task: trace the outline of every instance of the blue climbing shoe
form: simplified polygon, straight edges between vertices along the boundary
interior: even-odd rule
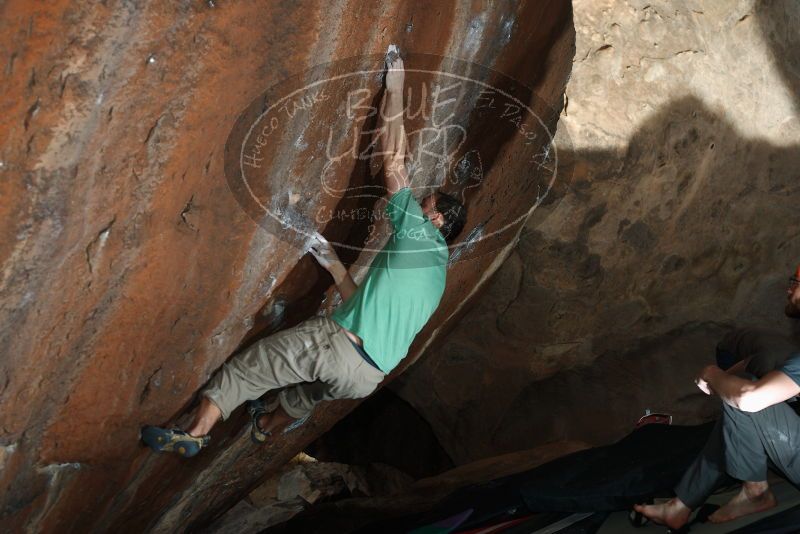
[[[257,444],[262,444],[266,442],[268,438],[272,436],[272,432],[264,432],[258,424],[258,420],[263,416],[276,410],[278,406],[277,398],[270,402],[260,399],[246,402],[246,408],[251,418],[251,440]],[[308,420],[309,416],[307,415],[288,424],[281,433],[286,434],[301,426]]]
[[[257,399],[246,402],[246,408],[251,420],[251,442],[258,444],[262,444],[271,436],[271,432],[263,432],[257,422],[262,416],[272,412],[277,406],[277,402],[275,405],[269,404],[265,401],[261,399]]]
[[[143,442],[156,452],[174,452],[182,456],[187,458],[195,456],[200,450],[208,445],[210,441],[210,436],[195,437],[182,430],[176,428],[172,429],[168,429],[152,426],[144,426],[141,432],[141,438]]]

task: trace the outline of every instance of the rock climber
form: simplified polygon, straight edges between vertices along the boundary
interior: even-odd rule
[[[155,451],[175,452],[185,457],[193,456],[209,443],[209,432],[220,419],[227,419],[236,407],[247,401],[251,420],[251,438],[261,444],[277,432],[286,432],[302,424],[321,400],[367,397],[405,356],[412,341],[436,309],[444,292],[449,243],[457,237],[466,222],[466,209],[458,200],[442,192],[433,193],[418,203],[412,194],[405,162],[407,139],[403,123],[404,64],[398,54],[387,56],[384,102],[378,130],[388,201],[385,212],[394,230],[386,245],[375,257],[362,283],[357,287],[328,240],[317,233],[309,252],[332,276],[343,301],[330,317],[314,317],[295,327],[260,340],[225,363],[201,392],[201,400],[193,422],[186,430],[148,426],[142,428],[142,440]],[[258,399],[267,392],[280,388],[277,405]]]
[[[701,506],[714,491],[732,477],[742,482],[740,490],[731,500],[708,517],[709,522],[722,523],[775,507],[777,503],[767,481],[768,460],[772,462],[792,484],[800,484],[800,416],[785,402],[800,394],[800,350],[795,343],[763,331],[738,333],[723,342],[718,349],[743,351],[745,357],[726,371],[715,365],[704,366],[696,379],[697,387],[706,394],[719,396],[722,401],[723,412],[702,452],[686,472],[675,490],[676,497],[662,504],[634,506],[635,510],[655,522],[679,530],[688,523],[692,510]],[[800,318],[800,265],[789,281],[785,314],[792,318]]]

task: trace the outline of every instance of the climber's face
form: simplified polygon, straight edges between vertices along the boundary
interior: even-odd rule
[[[788,289],[787,287],[787,297],[788,301],[785,310],[785,314],[790,317],[800,318],[800,265],[790,280]]]
[[[436,228],[440,228],[444,222],[444,216],[436,210],[436,203],[438,196],[436,192],[422,199],[421,206],[423,213],[432,223]]]

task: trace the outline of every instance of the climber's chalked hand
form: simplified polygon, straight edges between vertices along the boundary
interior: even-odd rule
[[[334,265],[340,263],[338,256],[329,241],[318,232],[315,232],[312,237],[312,241],[309,247],[309,251],[321,266],[329,270]]]

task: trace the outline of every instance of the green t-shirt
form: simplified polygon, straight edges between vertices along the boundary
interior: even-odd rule
[[[386,245],[375,257],[364,280],[353,294],[332,314],[332,319],[344,328],[354,333],[363,340],[364,349],[383,372],[388,373],[404,358],[414,338],[436,309],[444,292],[448,257],[447,245],[440,231],[425,217],[419,204],[413,197],[409,188],[404,188],[394,194],[385,208],[394,230]]]

